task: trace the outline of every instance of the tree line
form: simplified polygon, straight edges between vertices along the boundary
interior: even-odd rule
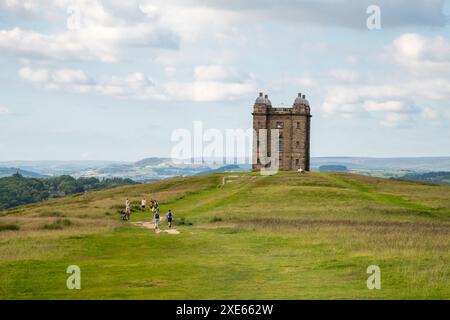
[[[444,172],[438,172],[416,173],[411,173],[407,174],[400,178],[400,179],[407,180],[411,180],[430,183],[437,184],[450,184],[450,172]]]
[[[118,178],[107,178],[100,180],[96,178],[92,177],[87,178],[83,177],[76,179],[69,175],[47,178],[31,178],[23,177],[21,174],[17,173],[9,177],[0,178],[0,210],[16,207],[22,205],[33,203],[53,198],[63,197],[69,195],[91,191],[95,191],[127,185],[137,184],[138,183],[130,179]]]

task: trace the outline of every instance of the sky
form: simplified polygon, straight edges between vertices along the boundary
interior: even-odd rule
[[[192,130],[195,121],[201,121],[205,129],[249,129],[252,124],[251,114],[254,101],[260,91],[267,93],[274,106],[291,106],[298,92],[306,94],[311,106],[312,117],[311,148],[312,156],[410,157],[421,156],[450,156],[450,1],[426,0],[347,1],[339,0],[246,0],[138,0],[134,1],[56,0],[41,1],[0,0],[0,161],[15,160],[109,160],[136,161],[143,158],[170,156],[174,144],[170,136],[179,128]],[[374,4],[380,9],[379,28],[368,28],[367,20],[375,16],[366,10]]]

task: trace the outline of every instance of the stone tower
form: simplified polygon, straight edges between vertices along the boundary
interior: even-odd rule
[[[259,133],[255,138],[253,142],[253,171],[259,171],[263,166],[264,161],[260,161],[259,156],[260,141],[261,137],[260,129],[267,129],[266,137],[267,139],[267,155],[270,156],[271,129],[279,129],[280,134],[279,141],[279,170],[288,171],[302,169],[306,171],[310,171],[310,123],[311,117],[309,103],[305,96],[300,93],[294,102],[292,107],[280,108],[273,107],[267,95],[260,93],[255,102],[253,110],[253,129]]]

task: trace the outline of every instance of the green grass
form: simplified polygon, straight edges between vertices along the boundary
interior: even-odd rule
[[[264,177],[254,173],[246,173],[221,187],[223,174],[172,179],[145,185],[132,186],[53,200],[0,213],[0,225],[16,225],[20,229],[0,233],[0,299],[352,299],[450,299],[450,187],[428,185],[406,181],[386,180],[350,174],[310,173],[300,176],[290,172]],[[135,209],[129,222],[120,221],[120,212],[127,196],[136,206],[142,197],[159,199],[163,215],[170,209],[175,213],[174,226],[181,234],[165,234],[134,226],[132,222],[152,220],[150,212]],[[67,290],[66,285],[66,267],[74,264],[81,267],[81,290]],[[366,268],[374,264],[381,267],[382,290],[368,290]],[[167,229],[166,222],[161,222],[162,229]]]

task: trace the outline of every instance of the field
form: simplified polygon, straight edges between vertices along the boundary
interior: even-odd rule
[[[293,173],[281,173],[272,177],[245,172],[241,174],[220,174],[172,179],[158,182],[78,195],[0,212],[0,299],[446,299],[450,298],[450,187],[376,178],[352,174],[310,173],[299,176]],[[170,209],[174,210],[177,234],[160,233],[137,226],[135,222],[150,222],[152,217],[149,211],[141,212],[136,208],[129,223],[121,221],[119,213],[127,196],[136,206],[142,197],[159,199],[164,214]],[[81,290],[68,290],[66,267],[77,264],[81,269]],[[366,283],[368,276],[366,270],[369,265],[378,265],[381,270],[381,290],[368,290]],[[163,232],[168,227],[162,222]]]

